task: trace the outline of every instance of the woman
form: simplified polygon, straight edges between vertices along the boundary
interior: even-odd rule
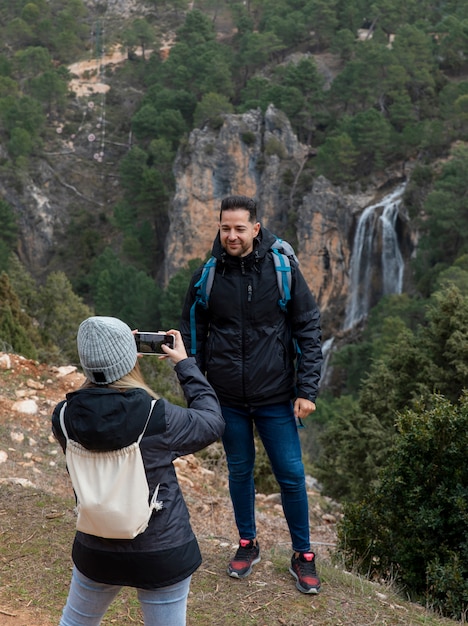
[[[108,607],[122,586],[136,587],[145,625],[182,626],[186,624],[186,608],[191,576],[201,563],[201,554],[189,520],[189,515],[178,483],[173,463],[174,458],[196,452],[219,438],[224,431],[224,423],[216,395],[196,365],[194,358],[188,358],[180,333],[174,330],[168,331],[175,336],[174,349],[164,345],[163,350],[172,362],[186,398],[188,409],[177,406],[160,397],[146,385],[139,368],[136,344],[131,329],[120,320],[112,317],[94,316],[82,322],[78,330],[77,344],[80,361],[87,380],[80,389],[67,395],[63,422],[68,436],[89,450],[104,451],[120,449],[136,441],[145,427],[153,399],[157,400],[151,413],[140,447],[151,496],[159,484],[157,497],[163,508],[154,512],[145,531],[132,539],[108,539],[76,531],[72,552],[74,566],[69,594],[59,626],[98,626]],[[67,439],[60,424],[61,401],[54,410],[52,420],[53,432],[65,452]]]

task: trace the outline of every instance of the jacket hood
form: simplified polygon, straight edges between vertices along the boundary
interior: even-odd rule
[[[144,389],[133,389],[122,392],[114,389],[104,388],[88,388],[78,390],[67,395],[67,406],[65,412],[65,424],[70,438],[78,442],[86,448],[97,450],[109,450],[124,447],[137,438],[135,434],[135,424],[142,424],[148,415],[152,399]]]
[[[242,257],[245,262],[251,261],[253,263],[263,259],[273,243],[275,242],[276,238],[268,229],[261,227],[258,235],[254,240],[254,245],[253,252],[245,257]],[[239,257],[234,257],[228,254],[221,244],[219,231],[213,243],[212,251],[212,255],[218,260],[222,261],[223,263],[238,262]]]

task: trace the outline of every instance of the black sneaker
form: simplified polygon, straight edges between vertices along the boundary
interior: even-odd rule
[[[316,572],[315,561],[315,554],[311,552],[304,553],[300,553],[297,558],[293,555],[291,559],[291,566],[289,570],[290,572],[296,580],[296,588],[303,593],[316,594],[319,592],[321,584]]]
[[[229,563],[227,570],[229,576],[237,578],[246,578],[252,571],[252,566],[260,562],[259,547],[258,543],[254,544],[254,540],[240,539],[239,546],[233,559]]]

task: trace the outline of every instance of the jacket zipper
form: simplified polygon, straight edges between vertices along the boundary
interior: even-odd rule
[[[243,395],[245,399],[245,326],[246,325],[242,324],[242,377],[242,381]],[[249,278],[247,286],[247,303],[251,303],[252,299],[252,294],[253,288]],[[245,276],[246,274],[244,261],[241,258],[240,267],[242,276]],[[248,312],[244,311],[243,313],[245,314]]]

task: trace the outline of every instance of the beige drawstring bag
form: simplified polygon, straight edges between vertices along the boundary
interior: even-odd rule
[[[145,426],[137,441],[121,449],[105,452],[88,450],[77,442],[69,438],[64,421],[66,401],[60,410],[60,424],[67,440],[66,453],[66,463],[77,499],[77,529],[85,533],[105,538],[132,539],[147,528],[152,512],[163,509],[163,503],[157,500],[159,485],[155,489],[151,502],[149,502],[149,488],[140,448],[140,443],[149,422],[155,402],[153,399]]]

